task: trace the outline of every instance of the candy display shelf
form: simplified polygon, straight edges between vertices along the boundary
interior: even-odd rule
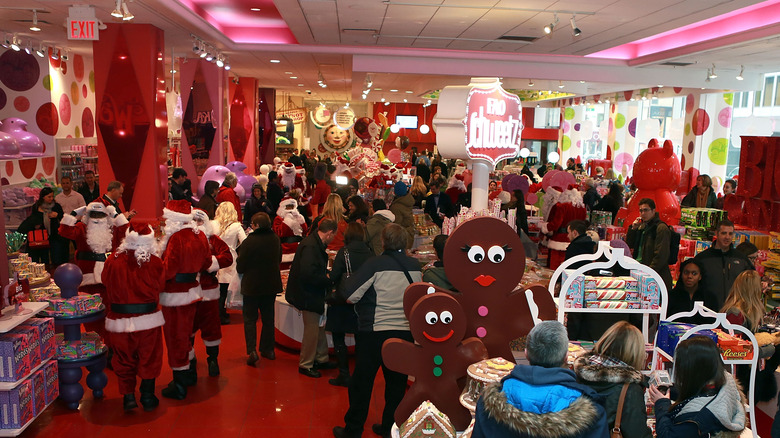
[[[0,391],[6,391],[14,389],[18,386],[25,380],[34,374],[38,370],[51,360],[57,360],[53,358],[48,358],[43,360],[42,360],[40,364],[31,369],[29,373],[20,379],[14,382],[0,382]]]
[[[30,302],[22,302],[22,307],[26,310],[31,310],[27,313],[22,315],[14,315],[15,306],[8,306],[2,310],[2,317],[0,320],[0,333],[6,333],[24,322],[28,319],[35,316],[39,312],[48,306],[48,303]],[[6,316],[10,316],[10,319],[6,319]]]
[[[0,429],[0,437],[15,437],[21,435],[27,428],[31,424],[36,420],[38,416],[35,416],[26,423],[21,428],[15,429]],[[46,410],[54,401],[47,404],[46,405],[42,412]]]

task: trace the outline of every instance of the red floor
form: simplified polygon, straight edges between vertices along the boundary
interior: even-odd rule
[[[223,327],[223,341],[220,353],[221,377],[215,378],[209,377],[206,369],[205,350],[199,338],[196,345],[199,379],[185,401],[173,401],[160,396],[160,391],[172,378],[164,358],[163,372],[157,382],[156,393],[162,402],[156,411],[148,413],[139,408],[129,414],[123,411],[115,376],[110,370],[105,371],[109,380],[104,399],[95,401],[87,389],[79,411],[70,411],[58,400],[36,419],[22,436],[67,438],[109,437],[113,438],[146,436],[159,437],[332,437],[331,429],[337,425],[343,425],[343,417],[348,405],[347,388],[330,386],[327,380],[337,374],[335,370],[324,371],[322,378],[314,379],[299,375],[297,370],[298,354],[276,349],[276,361],[261,359],[256,368],[247,367],[242,324],[239,313],[232,312],[232,324]],[[383,383],[380,372],[377,380],[365,437],[375,436],[370,430],[370,424],[379,422],[381,418]]]

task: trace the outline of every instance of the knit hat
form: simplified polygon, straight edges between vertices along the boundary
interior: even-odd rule
[[[167,219],[179,222],[189,222],[193,220],[192,207],[189,201],[181,199],[183,200],[172,200],[168,201],[166,208],[163,209],[163,216]]]
[[[404,182],[400,181],[394,184],[394,193],[396,197],[400,197],[406,195],[408,191],[408,187],[407,186]]]

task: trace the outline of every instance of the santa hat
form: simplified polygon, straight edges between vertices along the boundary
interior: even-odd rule
[[[172,200],[168,201],[166,208],[163,209],[163,217],[170,220],[180,222],[189,222],[194,219],[190,202],[183,200]]]
[[[156,242],[154,234],[148,224],[141,222],[131,222],[128,227],[125,237],[117,252],[123,252],[126,250],[134,250],[136,258],[139,264],[148,262],[156,247]]]

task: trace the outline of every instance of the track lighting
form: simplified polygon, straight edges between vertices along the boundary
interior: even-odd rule
[[[581,31],[576,25],[575,21],[575,17],[574,14],[570,20],[570,23],[572,31],[572,36],[577,37],[581,35]]]
[[[710,82],[712,77],[712,73],[710,69],[708,67],[705,82]]]
[[[743,74],[744,72],[744,66],[742,65],[739,67],[741,68],[739,73],[736,77],[736,79],[741,81],[744,80]]]
[[[10,46],[10,48],[14,50],[15,51],[20,51],[19,41],[17,40],[16,36],[13,36]]]
[[[715,65],[713,62],[712,67],[708,76],[709,79],[714,79],[718,77],[715,71]]]
[[[36,32],[40,32],[42,30],[41,29],[38,25],[37,10],[33,9],[33,20],[32,24],[29,29],[32,31]]]
[[[210,54],[212,53],[207,52],[205,58],[206,61],[210,62],[214,59],[214,55]]]
[[[529,79],[528,85],[529,87],[533,87],[535,85],[533,81],[534,80]]]
[[[24,49],[25,53],[29,55],[32,54],[32,49],[29,43],[24,47]]]
[[[52,48],[51,51],[51,59],[54,60],[58,60],[59,58],[59,52],[56,48]]]
[[[2,47],[5,48],[9,48],[11,43],[11,40],[9,39],[7,34],[6,34],[3,39],[1,43]]]
[[[554,17],[553,22],[544,27],[544,30],[545,34],[551,34],[553,31],[555,26],[557,25],[559,20],[558,21],[557,13],[554,13]]]
[[[68,54],[67,49],[63,54],[61,51],[60,56],[60,57],[63,61],[67,61],[68,59]]]
[[[133,19],[134,15],[130,12],[129,12],[127,4],[124,0],[122,4],[123,15],[122,16],[123,21],[129,21]]]
[[[124,14],[121,10],[121,0],[116,0],[115,5],[115,9],[111,12],[110,16],[117,18],[123,18]]]
[[[565,87],[565,85],[561,82],[563,81],[559,81],[558,89],[559,88],[561,89]]]
[[[216,61],[216,65],[221,68],[224,66],[224,62],[221,56],[219,57],[218,57]]]
[[[35,53],[40,57],[43,58],[45,57],[45,51],[43,45],[40,45],[38,49],[37,49]]]
[[[225,63],[224,68],[227,72],[228,71],[232,68],[231,67],[228,59],[225,59]]]

